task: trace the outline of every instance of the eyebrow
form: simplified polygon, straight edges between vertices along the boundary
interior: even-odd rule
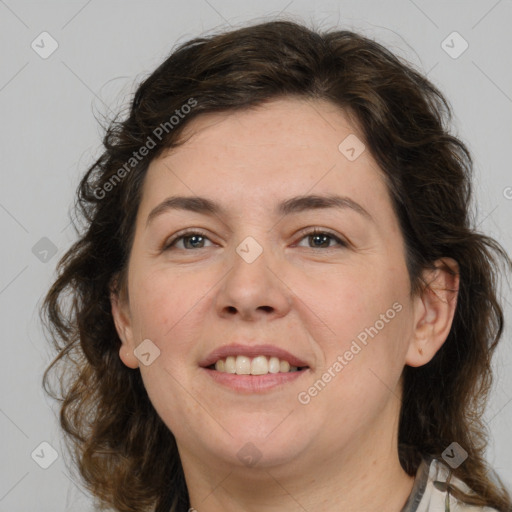
[[[278,204],[276,210],[276,214],[284,216],[309,210],[334,208],[341,209],[351,209],[369,220],[373,221],[372,216],[359,204],[348,197],[336,195],[309,195],[307,196],[297,196],[286,200]],[[214,216],[221,216],[226,214],[225,209],[217,203],[207,198],[195,196],[171,196],[155,207],[149,214],[146,223],[146,228],[154,218],[170,210],[182,210]]]

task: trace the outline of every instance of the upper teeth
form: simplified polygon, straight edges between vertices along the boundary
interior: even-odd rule
[[[239,356],[229,356],[225,359],[218,360],[215,364],[215,368],[217,371],[242,375],[262,375],[270,373],[297,371],[299,369],[295,366],[291,366],[288,361],[273,357],[268,358],[262,355],[252,358],[245,356],[237,355]]]

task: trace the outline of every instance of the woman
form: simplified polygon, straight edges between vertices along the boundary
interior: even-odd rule
[[[487,434],[480,418],[491,383],[491,357],[503,331],[503,314],[495,292],[499,259],[512,263],[497,241],[476,232],[471,223],[471,158],[463,143],[448,133],[449,106],[433,84],[377,43],[347,30],[320,34],[292,22],[269,22],[184,43],[138,87],[127,120],[112,123],[104,139],[105,152],[89,169],[79,187],[79,203],[87,227],[60,263],[60,275],[48,294],[44,310],[59,354],[44,376],[63,363],[61,424],[70,439],[81,474],[97,501],[118,511],[334,510],[408,512],[452,510],[510,511],[510,495],[483,460]],[[71,294],[71,309],[62,303]]]

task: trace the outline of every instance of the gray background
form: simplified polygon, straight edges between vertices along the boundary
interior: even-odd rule
[[[78,179],[100,150],[100,129],[94,115],[116,111],[134,90],[134,82],[156,67],[177,43],[210,31],[278,15],[327,29],[338,27],[353,29],[378,40],[425,72],[447,96],[455,111],[454,131],[469,145],[475,159],[478,226],[498,239],[510,253],[512,246],[510,223],[512,215],[512,174],[509,167],[512,129],[511,0],[450,1],[400,0],[307,1],[303,0],[261,1],[256,5],[246,1],[223,0],[151,1],[102,1],[96,0],[31,2],[18,0],[0,0],[0,37],[2,52],[0,71],[1,156],[0,221],[2,238],[0,276],[0,308],[2,335],[0,423],[1,441],[0,482],[0,511],[93,511],[90,499],[81,490],[78,477],[69,470],[56,415],[57,408],[41,390],[41,377],[51,355],[38,321],[37,308],[54,275],[55,264],[75,237],[69,216]],[[487,458],[508,485],[512,487],[512,371],[512,331],[509,324],[495,361],[497,375],[492,397],[485,416],[492,437]],[[505,282],[503,289],[507,320],[512,319],[511,292]],[[59,44],[55,52],[44,60],[39,53],[51,49],[49,37],[39,35],[46,30]],[[48,442],[59,456],[46,470],[39,465],[51,462],[51,450],[41,442]],[[451,35],[456,30],[470,46],[455,59],[464,42]],[[30,44],[39,45],[37,54]]]

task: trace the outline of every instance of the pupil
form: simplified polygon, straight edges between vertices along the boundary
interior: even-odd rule
[[[202,238],[202,236],[193,235],[193,236],[188,237],[189,243],[191,243],[193,247],[197,247],[196,246],[193,240],[197,241],[197,240]]]
[[[322,239],[322,241],[320,245],[325,242],[329,237],[325,235],[314,235],[312,236],[313,240],[320,239]],[[319,244],[317,244],[315,243],[316,246],[319,246]]]

